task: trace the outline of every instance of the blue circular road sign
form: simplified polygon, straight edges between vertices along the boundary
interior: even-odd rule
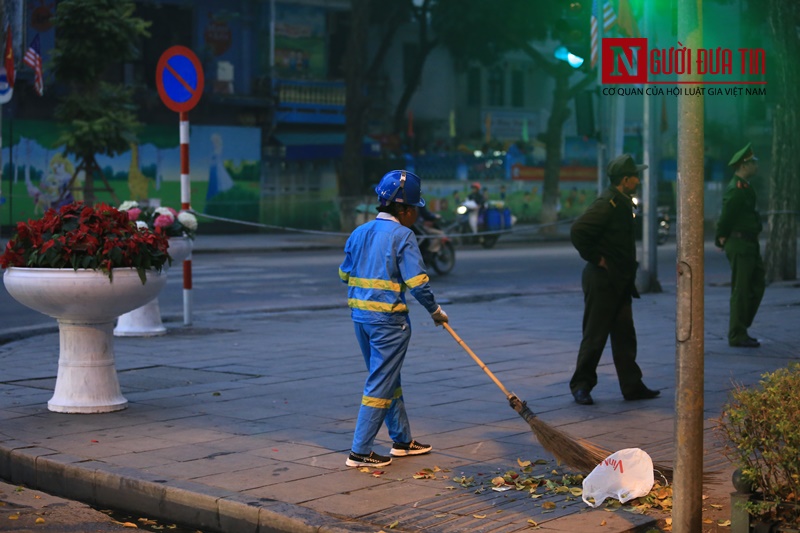
[[[159,94],[164,104],[170,109],[177,112],[183,112],[191,110],[197,103],[202,96],[204,85],[204,76],[202,66],[196,55],[188,48],[181,46],[173,46],[166,50],[161,56],[157,65],[156,74],[156,81]]]

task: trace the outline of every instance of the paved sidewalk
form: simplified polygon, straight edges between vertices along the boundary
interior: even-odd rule
[[[415,437],[434,446],[434,454],[397,459],[379,473],[347,468],[344,463],[351,441],[365,373],[344,301],[340,309],[297,312],[203,315],[190,328],[167,322],[168,334],[158,338],[115,338],[116,365],[129,408],[112,414],[63,415],[46,410],[55,380],[59,343],[57,332],[43,333],[0,345],[0,478],[105,507],[118,507],[153,517],[165,516],[205,531],[356,532],[360,531],[497,532],[529,531],[533,520],[548,532],[616,532],[645,530],[663,515],[589,509],[580,499],[550,492],[535,500],[525,491],[494,492],[489,480],[510,470],[523,474],[517,460],[537,462],[532,473],[559,480],[568,470],[555,464],[489,378],[441,328],[435,328],[419,305],[410,304],[414,333],[404,372],[404,392]],[[567,388],[580,336],[582,296],[577,282],[559,292],[519,297],[496,296],[481,302],[452,300],[447,306],[452,326],[498,377],[550,425],[611,450],[640,446],[657,462],[671,464],[674,452],[675,334],[675,288],[634,302],[640,350],[639,358],[648,386],[662,389],[662,397],[651,401],[623,402],[609,353],[602,358],[594,406],[576,406]],[[721,456],[713,427],[734,381],[746,384],[798,357],[796,346],[800,291],[795,283],[769,285],[753,331],[764,343],[758,350],[728,348],[725,338],[729,287],[709,284],[706,289],[705,468],[720,471],[718,484],[705,487],[709,531],[726,531],[713,524],[729,517],[730,466]],[[218,246],[245,249],[341,245],[324,239],[253,235],[249,237],[199,237],[195,253],[209,253]],[[384,453],[391,444],[384,428],[376,445]],[[469,488],[454,480],[473,477]]]

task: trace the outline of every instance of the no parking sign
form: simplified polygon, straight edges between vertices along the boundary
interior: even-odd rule
[[[189,49],[183,46],[173,46],[166,50],[161,56],[157,65],[156,74],[156,82],[159,95],[166,106],[176,112],[186,112],[192,109],[202,96],[204,85],[204,75],[201,63],[195,54]]]
[[[179,125],[181,168],[181,209],[189,211],[191,207],[190,201],[191,197],[189,167],[189,132],[188,111],[195,107],[202,95],[204,86],[204,76],[202,66],[196,55],[189,49],[183,46],[174,46],[167,49],[160,57],[156,71],[156,82],[159,95],[163,103],[171,110],[179,113]],[[184,325],[191,325],[192,292],[191,256],[183,261],[184,309]]]

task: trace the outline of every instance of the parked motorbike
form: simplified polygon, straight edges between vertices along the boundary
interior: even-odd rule
[[[416,233],[419,247],[426,265],[433,268],[439,275],[444,275],[450,272],[455,266],[455,249],[451,240],[444,232],[439,221],[423,222],[422,220],[418,220],[411,229]],[[437,231],[431,231],[432,228]]]
[[[658,245],[663,244],[668,240],[670,232],[670,224],[669,207],[665,206],[660,206],[656,209],[658,213],[657,240]]]
[[[657,206],[657,244],[660,245],[666,243],[669,238],[670,232],[670,217],[669,212],[670,210],[668,206]],[[642,208],[639,200],[635,195],[632,199],[634,208],[633,209],[633,215],[636,220],[636,229],[637,237],[641,237],[642,231]]]
[[[486,204],[486,208],[482,210],[476,202],[468,199],[456,208],[456,220],[445,228],[445,233],[450,236],[460,244],[474,244],[479,243],[485,248],[492,248],[497,242],[501,234],[511,228],[515,220],[510,211],[502,202],[491,201]],[[472,229],[477,228],[477,232]]]

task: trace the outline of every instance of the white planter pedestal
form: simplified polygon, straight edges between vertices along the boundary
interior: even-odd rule
[[[155,298],[144,305],[120,316],[113,331],[113,335],[121,337],[138,337],[158,336],[166,334],[166,329],[162,322],[158,299]],[[182,264],[184,260],[188,258],[192,250],[192,240],[187,237],[170,237],[168,252],[173,260],[173,266]]]
[[[2,278],[10,295],[24,305],[57,319],[59,326],[60,345],[57,377],[53,396],[48,403],[48,410],[65,413],[100,413],[121,410],[127,406],[127,400],[122,396],[115,365],[112,330],[114,321],[117,316],[150,300],[162,289],[166,281],[166,273],[148,272],[147,283],[142,284],[136,270],[131,268],[113,269],[113,282],[101,271],[85,270],[9,267]]]

